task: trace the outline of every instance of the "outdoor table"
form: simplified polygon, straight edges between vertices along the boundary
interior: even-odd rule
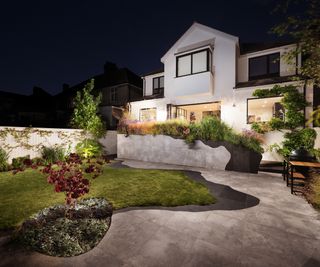
[[[303,173],[298,172],[294,172],[294,168],[297,167],[319,168],[320,168],[320,162],[315,162],[297,161],[290,160],[288,161],[287,162],[287,170],[290,168],[290,172],[291,188],[291,192],[293,195],[293,185],[294,185],[293,181],[294,179],[305,180],[307,177],[302,174]],[[287,179],[287,186],[288,184],[288,175],[289,175],[288,171],[287,172],[287,174],[285,174]]]

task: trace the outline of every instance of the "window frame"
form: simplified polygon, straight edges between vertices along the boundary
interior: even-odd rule
[[[249,113],[248,115],[249,109],[249,100],[267,99],[276,98],[280,97],[283,98],[282,94],[281,96],[273,96],[269,97],[271,96],[263,97],[255,97],[247,98],[246,113],[246,124],[249,125],[253,124],[253,122],[250,123],[249,120]]]
[[[188,53],[182,55],[176,56],[176,78],[188,76],[201,73],[207,72],[212,70],[212,66],[211,66],[210,62],[212,62],[212,52],[210,48],[206,48],[204,49],[198,50]],[[193,72],[193,55],[199,53],[203,52],[206,51],[206,70],[204,71],[197,72]],[[190,74],[180,75],[178,75],[178,66],[179,58],[185,57],[187,56],[191,56],[191,70]],[[211,61],[210,59],[211,56]]]
[[[110,102],[112,103],[117,102],[118,95],[117,92],[117,88],[114,87],[110,89]]]
[[[272,53],[259,56],[253,57],[248,58],[248,79],[249,81],[261,79],[266,78],[275,77],[279,77],[280,75],[280,52],[274,52],[276,53]],[[267,73],[262,75],[252,76],[250,75],[251,71],[251,66],[250,61],[253,59],[264,58],[262,57],[266,57],[267,59]],[[274,55],[278,55],[278,58],[277,63],[279,71],[276,73],[270,73],[270,57]]]
[[[156,118],[155,121],[157,121],[157,116],[158,118],[157,113],[157,107],[153,107],[151,108],[143,108],[139,109],[139,121],[143,121],[142,122],[145,120],[141,120],[141,111],[151,110],[154,109],[156,114]]]
[[[153,95],[158,94],[162,93],[161,92],[161,89],[164,89],[164,82],[163,80],[163,87],[160,87],[160,79],[163,78],[164,81],[164,79],[164,75],[156,77],[155,76],[152,80]],[[157,80],[158,86],[156,89],[154,85],[156,84],[155,83],[154,84],[155,80]]]

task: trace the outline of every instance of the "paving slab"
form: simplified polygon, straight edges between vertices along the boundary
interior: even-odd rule
[[[320,266],[320,215],[302,197],[291,195],[280,175],[271,175],[266,173],[252,174],[211,170],[163,164],[149,163],[131,160],[122,162],[127,166],[137,168],[164,169],[181,169],[198,172],[210,183],[226,186],[233,190],[219,196],[232,199],[232,201],[244,203],[244,198],[251,196],[259,200],[258,203],[249,204],[245,207],[230,209],[225,208],[197,210],[195,205],[191,208],[180,208],[170,209],[153,207],[147,208],[127,209],[117,212],[113,215],[110,229],[97,247],[85,254],[69,258],[59,258],[46,256],[38,253],[21,250],[9,250],[4,245],[0,246],[0,266],[75,266],[79,267],[86,266],[199,266],[293,266]],[[223,192],[224,187],[218,192]]]

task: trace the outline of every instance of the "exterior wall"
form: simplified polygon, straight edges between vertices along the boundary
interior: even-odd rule
[[[244,82],[248,81],[249,77],[249,60],[250,58],[269,54],[280,52],[280,76],[286,76],[295,75],[296,73],[295,64],[291,65],[288,64],[283,60],[282,55],[291,50],[294,49],[295,45],[286,45],[288,46],[284,46],[255,52],[242,55],[238,58],[237,71],[237,76],[238,82]]]
[[[175,84],[171,85],[174,89],[172,97],[181,97],[197,95],[203,95],[212,96],[213,92],[213,88],[214,80],[213,76],[211,72],[205,72],[203,73],[199,73],[197,74],[180,77],[174,79],[173,83]]]
[[[101,106],[112,106],[112,105],[116,106],[125,105],[129,100],[129,84],[123,84],[115,86],[109,87],[108,87],[101,89],[102,95],[102,101]],[[111,98],[111,89],[112,89],[115,88],[117,93],[117,97],[115,101],[112,101]]]
[[[139,109],[157,107],[157,120],[165,120],[167,117],[166,104],[181,105],[194,104],[212,102],[217,102],[228,103],[232,101],[232,93],[236,83],[236,60],[237,42],[236,38],[231,39],[202,28],[193,27],[193,30],[183,37],[179,44],[173,46],[173,50],[169,51],[168,55],[161,59],[164,64],[164,89],[164,99],[158,100],[149,100],[136,102],[132,102],[131,113],[135,119],[139,119]],[[176,57],[175,53],[186,47],[190,47],[197,43],[206,42],[214,39],[214,49],[212,52],[212,72],[205,72],[182,77],[176,77]],[[145,77],[145,94],[148,95],[152,94],[152,78],[163,75],[163,73]],[[227,112],[223,108],[220,116],[225,117],[229,116]],[[190,51],[200,50],[196,48]]]
[[[222,108],[221,106],[223,116],[222,119],[224,121],[230,126],[236,130],[241,131],[244,129],[251,129],[251,124],[247,124],[247,99],[252,97],[253,92],[257,89],[270,89],[275,85],[273,84],[269,85],[259,86],[254,87],[242,88],[234,89],[233,96],[233,101],[229,102],[222,103]],[[286,83],[282,83],[281,85],[297,84],[300,89],[300,92],[303,92],[303,86],[301,83],[293,82]]]
[[[8,161],[11,163],[12,158],[25,156],[30,155],[31,158],[42,156],[40,152],[42,146],[52,147],[53,146],[62,146],[67,150],[71,152],[75,152],[75,146],[84,138],[81,134],[81,130],[73,129],[65,129],[43,128],[35,128],[13,127],[0,127],[1,138],[0,139],[0,147],[4,149],[9,153],[9,157]],[[116,154],[116,131],[108,131],[106,137],[100,140],[105,147],[106,154]],[[21,132],[25,130],[29,133],[27,135],[23,134],[24,137],[21,137],[17,139],[14,136],[14,132]],[[7,132],[6,136],[3,139],[2,137],[5,132]]]
[[[157,121],[165,121],[167,118],[167,109],[168,99],[162,98],[158,99],[153,99],[140,101],[132,102],[130,103],[131,107],[131,113],[132,119],[137,120],[139,120],[140,111],[141,109],[150,108],[156,108],[157,110]]]
[[[194,30],[187,35],[163,60],[165,71],[165,97],[169,99],[172,104],[189,104],[220,101],[224,98],[227,98],[232,92],[233,87],[235,87],[236,65],[236,41],[228,39],[202,29],[194,28]],[[212,53],[212,57],[213,77],[210,76],[208,71],[207,75],[202,75],[206,73],[195,74],[183,77],[176,77],[176,58],[175,53],[181,48],[190,46],[203,41],[214,40],[214,49]],[[187,88],[185,94],[182,93],[183,88]],[[191,51],[197,51],[195,49]]]
[[[123,159],[130,159],[146,161],[188,166],[203,167],[213,169],[225,170],[226,166],[232,156],[225,147],[221,146],[214,148],[208,146],[199,141],[196,142],[195,147],[191,149],[185,142],[184,140],[171,138],[173,137],[161,135],[154,136],[150,135],[141,136],[137,135],[131,135],[128,137],[122,134],[118,134],[118,150],[117,157]]]
[[[151,75],[145,76],[144,79],[144,95],[147,96],[153,95],[153,78],[164,76],[164,72],[160,73],[158,73]]]

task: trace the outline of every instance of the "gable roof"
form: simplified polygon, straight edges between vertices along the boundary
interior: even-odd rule
[[[185,39],[194,29],[200,29],[211,33],[220,37],[228,39],[237,43],[239,42],[239,38],[237,37],[226,33],[215,29],[204,25],[197,22],[194,22],[191,26],[175,43],[166,53],[161,59],[161,62],[163,62],[166,57]]]
[[[104,73],[96,75],[81,82],[71,87],[64,91],[63,91],[56,95],[58,97],[61,95],[73,95],[78,91],[83,89],[86,84],[92,79],[94,79],[94,90],[98,90],[103,88],[108,87],[114,86],[127,83],[135,86],[142,89],[142,85],[143,83],[141,77],[137,75],[127,68],[119,68],[114,68],[116,69],[108,70]]]
[[[156,74],[161,73],[165,72],[164,71],[164,67],[162,66],[161,68],[154,70],[144,74],[142,77],[143,77]]]

